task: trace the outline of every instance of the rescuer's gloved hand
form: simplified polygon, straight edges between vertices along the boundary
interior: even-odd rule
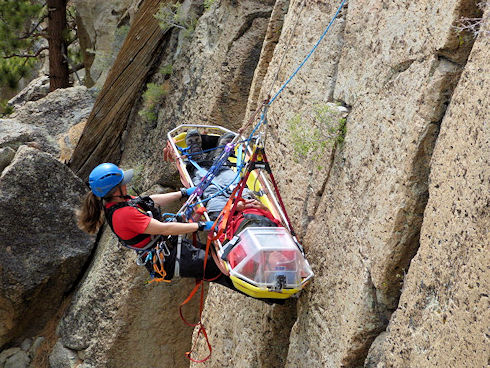
[[[212,221],[201,221],[199,222],[198,223],[198,231],[209,231],[212,229],[214,222]]]
[[[182,196],[182,198],[187,198],[191,195],[193,194],[197,187],[191,187],[189,188],[182,188],[180,189]]]

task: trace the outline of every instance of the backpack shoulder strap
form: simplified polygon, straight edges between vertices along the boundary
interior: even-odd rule
[[[108,223],[112,231],[116,236],[121,244],[126,247],[135,250],[144,250],[133,246],[137,244],[148,238],[151,238],[151,235],[145,234],[139,234],[132,238],[127,240],[120,238],[114,230],[113,224],[112,222],[112,218],[115,212],[119,209],[130,206],[138,208],[136,204],[131,203],[131,199],[130,201],[118,203],[108,208],[104,207],[105,216]],[[142,211],[144,215],[148,216],[149,215]],[[147,247],[143,248],[147,250]]]

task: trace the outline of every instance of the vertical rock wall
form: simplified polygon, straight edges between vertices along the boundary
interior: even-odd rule
[[[284,306],[271,306],[214,285],[209,290],[203,317],[214,351],[206,367],[263,367],[454,366],[466,364],[457,357],[484,365],[488,342],[483,325],[488,318],[488,266],[485,262],[485,230],[488,224],[488,139],[488,98],[485,94],[488,70],[488,39],[479,40],[469,63],[465,64],[474,42],[466,33],[457,34],[453,27],[461,17],[480,16],[476,0],[418,1],[350,0],[313,56],[269,109],[266,147],[285,202],[317,277],[298,299],[288,300]],[[140,168],[139,184],[145,189],[156,183],[176,187],[175,170],[160,160],[166,132],[182,122],[214,123],[236,129],[268,94],[274,95],[312,47],[336,10],[337,3],[322,1],[251,1],[217,0],[206,12],[199,2],[185,1],[183,6],[201,16],[191,38],[174,29],[166,42],[160,66],[172,66],[169,76],[155,69],[151,81],[165,83],[168,93],[159,105],[157,121],[145,122],[136,113],[143,106],[138,100],[130,114],[121,165]],[[190,347],[192,331],[177,321],[177,306],[193,284],[182,280],[172,285],[143,286],[145,271],[135,267],[132,254],[115,246],[115,241],[106,230],[102,236],[97,253],[58,330],[60,337],[51,360],[83,367],[188,366],[182,353]],[[208,352],[202,343],[195,352],[201,357]],[[347,134],[340,128],[345,117]]]
[[[89,87],[96,83],[97,89],[102,87],[110,67],[113,63],[125,37],[132,19],[141,1],[142,0],[120,0],[114,1],[76,0],[72,2],[76,9],[77,13],[78,34],[85,67],[85,79],[84,84]]]
[[[368,367],[410,367],[419,366],[442,367],[458,367],[463,366],[484,367],[488,365],[489,347],[488,324],[490,318],[488,292],[489,288],[488,229],[490,225],[489,206],[489,129],[490,113],[488,109],[488,88],[490,80],[489,53],[490,39],[482,31],[476,42],[447,112],[441,124],[441,131],[432,157],[428,204],[424,216],[419,250],[412,262],[404,283],[404,287],[398,308],[389,324],[387,333],[377,341],[369,355]]]
[[[295,226],[299,231],[317,277],[298,300],[296,321],[290,333],[287,358],[271,354],[271,330],[277,327],[270,323],[270,316],[275,314],[283,336],[288,335],[294,300],[289,307],[269,307],[236,295],[230,296],[212,287],[207,302],[205,318],[214,347],[213,358],[205,364],[211,367],[235,366],[338,367],[355,367],[363,365],[373,340],[384,330],[397,307],[405,274],[419,246],[420,231],[428,198],[428,183],[433,150],[444,116],[473,44],[472,35],[456,33],[454,26],[461,17],[481,16],[476,1],[460,0],[435,3],[427,1],[415,2],[351,1],[341,14],[314,55],[270,108],[267,145],[270,160]],[[249,111],[271,91],[273,95],[312,47],[335,11],[333,3],[296,1],[290,4],[279,41],[272,58],[265,48],[259,65],[268,65],[267,74],[257,69],[256,76],[262,83],[261,93],[250,99]],[[347,133],[343,144],[332,142],[322,147],[312,146],[306,158],[295,144],[291,122],[298,121],[308,132],[320,131],[325,121],[320,113],[326,105],[333,117],[325,123],[333,125],[338,118],[329,102],[335,102],[347,108]]]

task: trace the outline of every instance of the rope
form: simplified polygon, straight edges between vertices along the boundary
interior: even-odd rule
[[[300,16],[302,13],[305,7],[305,2],[303,2],[303,5],[296,17],[296,20],[292,28],[286,44],[286,47],[276,70],[276,72],[272,82],[268,93],[267,96],[270,96],[272,92],[273,87],[278,78],[279,74],[279,72],[287,54],[291,41],[298,23],[299,23]]]
[[[195,203],[189,204],[189,207],[192,208],[196,206],[197,205],[205,203],[211,199],[216,197],[218,196],[230,188],[231,185],[235,183],[236,180],[240,175],[245,163],[244,163],[239,166],[241,167],[237,167],[237,172],[233,180],[225,187],[221,189],[217,192],[215,193],[211,196],[200,201]]]
[[[262,103],[248,121],[239,131],[240,134],[247,128],[261,109],[262,111],[260,119],[246,140],[248,146],[249,145],[254,135],[261,125],[267,123],[267,112],[268,108],[279,96],[305,64],[318,47],[330,29],[338,15],[347,1],[348,0],[342,0],[339,6],[319,39],[300,64],[288,78],[273,97],[266,100]],[[268,96],[270,96],[270,92],[277,78],[281,66],[284,60],[285,52],[281,59],[269,92]],[[297,18],[291,34],[286,45],[286,51],[287,51],[299,18],[300,13]]]
[[[268,103],[269,107],[273,103],[290,82],[303,66],[317,48],[328,32],[347,0],[342,0],[342,1],[334,15],[330,21],[328,25],[319,39],[307,55],[296,69],[285,82],[274,96]]]

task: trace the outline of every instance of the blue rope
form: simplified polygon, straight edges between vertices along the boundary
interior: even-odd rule
[[[347,0],[342,0],[342,1],[336,12],[329,23],[327,27],[323,33],[320,38],[311,50],[297,68],[290,76],[274,96],[268,103],[267,105],[270,106],[285,88],[294,77],[299,71],[310,57],[317,48],[331,27],[341,10]]]
[[[256,126],[254,128],[250,134],[247,140],[247,146],[249,146],[252,139],[255,133],[261,125],[266,119],[265,108],[264,110],[261,114],[261,116],[260,120]]]

